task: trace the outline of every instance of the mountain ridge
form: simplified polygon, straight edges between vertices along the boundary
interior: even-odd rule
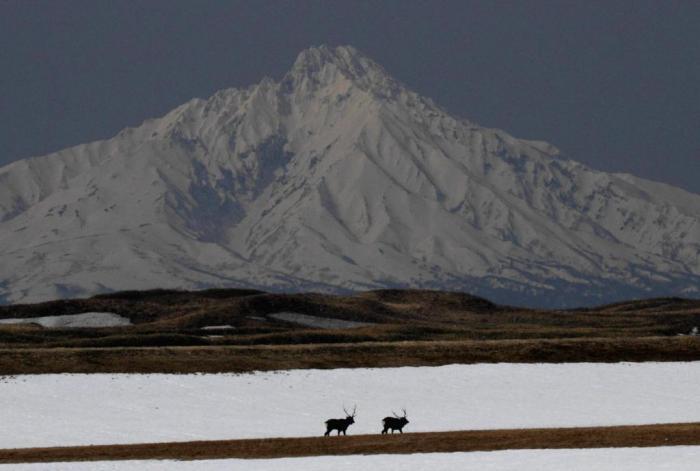
[[[357,290],[387,287],[413,287],[466,290],[504,303],[543,306],[597,304],[624,298],[669,295],[696,296],[700,270],[700,197],[673,187],[627,175],[598,172],[564,157],[549,143],[522,140],[454,116],[389,76],[383,68],[351,47],[321,47],[304,50],[279,82],[267,78],[244,89],[223,89],[207,99],[193,99],[163,116],[124,130],[112,138],[0,167],[0,240],[2,261],[0,295],[7,302],[25,302],[127,289],[166,288],[196,289],[219,286],[288,290]]]

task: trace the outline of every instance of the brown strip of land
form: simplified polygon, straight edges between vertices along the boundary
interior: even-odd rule
[[[514,340],[369,342],[362,343],[287,345],[120,348],[90,348],[0,349],[0,375],[62,373],[145,373],[244,372],[286,369],[419,366],[435,366],[456,363],[464,364],[506,362],[533,363],[646,361],[700,361],[700,339],[695,336],[675,337],[557,339]]]
[[[172,459],[185,460],[235,458],[251,459],[335,455],[489,451],[515,449],[636,447],[688,445],[700,445],[700,423],[584,428],[528,429],[411,433],[391,435],[370,435],[330,437],[284,438],[118,445],[0,450],[0,463],[117,460],[152,459]]]

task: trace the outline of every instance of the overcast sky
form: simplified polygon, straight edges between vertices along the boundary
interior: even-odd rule
[[[291,65],[299,51],[313,45],[353,45],[383,65],[394,77],[458,115],[486,126],[501,128],[520,138],[548,140],[574,159],[603,170],[625,172],[675,184],[700,194],[700,1],[502,1],[237,1],[60,1],[0,0],[0,164],[111,136],[124,127],[137,125],[147,118],[158,116],[193,97],[207,97],[220,88],[250,85],[266,75],[278,79]]]

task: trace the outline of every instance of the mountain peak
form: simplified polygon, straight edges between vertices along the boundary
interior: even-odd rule
[[[397,87],[397,82],[378,64],[352,46],[338,46],[334,48],[324,45],[305,49],[298,56],[288,76],[298,84],[310,80],[315,83],[328,83],[343,78],[352,81],[361,88],[370,90],[386,92]]]
[[[294,64],[293,69],[301,69],[312,68],[319,69],[329,63],[341,67],[346,65],[351,62],[368,61],[372,61],[353,47],[348,45],[344,46],[330,47],[326,45],[321,45],[308,48],[300,52]]]

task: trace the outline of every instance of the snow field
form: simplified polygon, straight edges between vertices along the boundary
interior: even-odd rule
[[[311,471],[355,471],[359,469],[429,471],[453,471],[463,469],[486,471],[637,471],[697,471],[700,460],[700,447],[694,446],[677,447],[544,450],[517,450],[493,452],[416,454],[408,455],[369,455],[331,456],[266,460],[240,460],[236,459],[189,461],[129,461],[70,463],[49,463],[14,465],[0,465],[0,470],[33,471],[108,471],[114,470],[131,471],[213,471],[223,470],[268,471],[296,470]]]
[[[700,421],[700,362],[681,363],[551,364],[495,364],[371,369],[299,370],[250,374],[162,375],[95,374],[91,375],[30,375],[5,378],[0,382],[0,406],[4,423],[0,430],[0,448],[103,444],[323,435],[325,419],[343,417],[342,407],[357,404],[356,423],[348,429],[349,435],[381,432],[380,419],[405,406],[410,421],[405,431],[442,431],[447,430],[619,425]]]
[[[16,318],[0,319],[0,324],[25,324],[34,323],[46,328],[96,328],[133,325],[129,319],[114,313],[104,312],[86,312],[86,313],[28,318]]]

